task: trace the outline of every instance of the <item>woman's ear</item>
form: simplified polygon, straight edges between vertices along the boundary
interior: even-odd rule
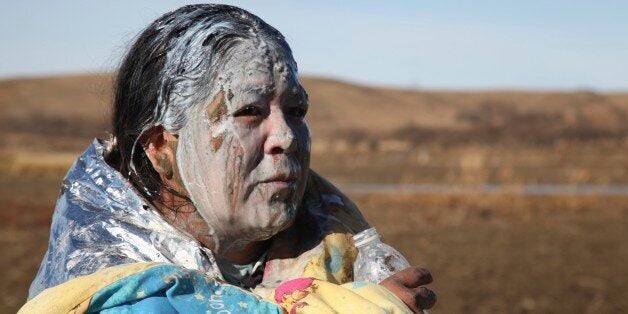
[[[163,179],[172,180],[176,164],[175,157],[178,138],[177,136],[167,131],[161,126],[155,126],[144,133],[140,139],[145,152],[151,162],[153,167],[160,175]]]

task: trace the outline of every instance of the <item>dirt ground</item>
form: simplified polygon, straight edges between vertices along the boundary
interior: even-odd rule
[[[626,294],[628,290],[628,268],[625,262],[628,258],[628,247],[624,242],[628,234],[628,197],[594,197],[444,196],[367,195],[355,197],[371,223],[380,229],[386,239],[405,253],[414,264],[423,265],[432,270],[436,280],[433,286],[440,299],[433,312],[452,313],[624,313],[628,310]]]
[[[400,250],[415,264],[431,269],[436,280],[433,287],[440,297],[433,313],[618,313],[628,311],[628,265],[628,247],[624,242],[628,235],[628,197],[566,196],[531,196],[493,195],[479,196],[370,194],[366,195],[352,195],[371,224],[379,229],[385,240]],[[58,173],[46,175],[5,177],[0,180],[0,197],[6,206],[0,217],[0,239],[3,249],[0,258],[0,267],[4,280],[0,282],[0,313],[15,312],[24,301],[30,281],[34,276],[46,248],[52,209],[62,174]]]
[[[566,93],[406,91],[361,86],[329,80],[305,78],[311,101],[310,124],[313,131],[313,168],[335,183],[541,184],[628,184],[628,95],[578,91]],[[414,263],[431,269],[436,280],[432,287],[440,298],[432,313],[628,313],[628,214],[628,196],[583,195],[579,196],[467,195],[421,195],[372,193],[350,195],[388,242],[399,249]],[[29,285],[36,272],[47,245],[51,215],[62,178],[70,164],[95,136],[105,136],[110,75],[0,81],[0,183],[0,242],[0,313],[13,313],[24,303]]]

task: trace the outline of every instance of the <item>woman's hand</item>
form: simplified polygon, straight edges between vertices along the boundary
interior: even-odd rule
[[[380,282],[380,285],[384,286],[399,298],[415,313],[421,313],[422,310],[432,308],[436,301],[436,294],[432,291],[422,286],[432,282],[433,280],[431,273],[427,269],[415,267],[409,267],[395,274]]]

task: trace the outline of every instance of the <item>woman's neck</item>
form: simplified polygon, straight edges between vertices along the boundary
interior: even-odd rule
[[[209,249],[219,258],[225,261],[235,264],[248,264],[258,259],[267,250],[270,240],[241,243],[243,242],[236,234],[232,237],[221,237],[216,235],[212,236],[211,228],[198,212],[190,200],[187,198],[172,192],[164,188],[161,192],[160,200],[152,202],[159,211],[171,225],[195,238],[201,245]],[[227,245],[235,243],[238,245]]]

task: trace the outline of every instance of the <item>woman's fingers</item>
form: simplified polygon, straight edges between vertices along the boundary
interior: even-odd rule
[[[431,274],[427,269],[421,268],[411,267],[403,270],[391,276],[380,283],[403,301],[411,310],[418,313],[422,310],[432,308],[436,301],[436,294],[427,288],[422,286],[423,285],[431,283],[433,279]]]
[[[416,304],[419,309],[429,309],[433,307],[436,302],[437,297],[435,293],[429,289],[425,287],[420,287],[413,290],[416,292],[415,301]]]
[[[409,307],[412,311],[416,313],[420,313],[424,309],[428,309],[434,306],[436,301],[436,297],[435,293],[425,287],[421,287],[412,289],[408,288],[396,281],[386,281],[386,280],[380,283],[394,294]]]
[[[431,283],[433,279],[431,274],[428,269],[416,267],[409,267],[393,275],[385,280],[393,279],[398,281],[408,288],[414,288]]]

